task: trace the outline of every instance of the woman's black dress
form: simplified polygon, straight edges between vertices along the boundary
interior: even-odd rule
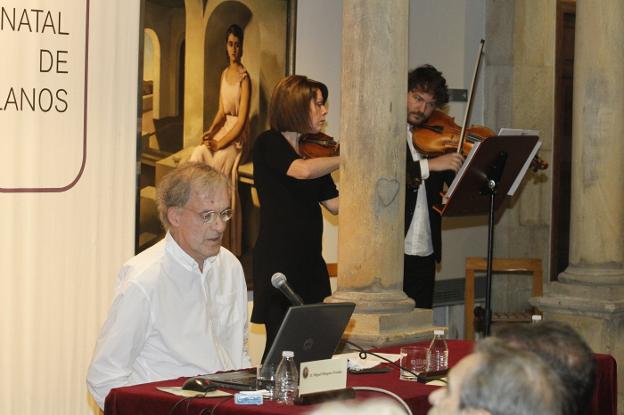
[[[338,192],[330,175],[308,180],[300,180],[287,176],[286,172],[293,161],[300,157],[280,132],[270,130],[261,134],[256,140],[253,151],[254,179],[260,202],[260,228],[253,255],[253,281],[254,301],[251,322],[265,324],[267,329],[267,339],[266,354],[290,304],[280,291],[274,288],[270,281],[273,274],[279,272],[284,274],[294,291],[302,297],[304,303],[318,303],[331,294],[328,272],[322,256],[322,241],[323,221],[319,202],[337,197]]]

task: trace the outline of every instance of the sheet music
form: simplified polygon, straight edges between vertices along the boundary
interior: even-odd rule
[[[501,128],[498,134],[500,136],[508,135],[506,136],[513,135],[517,136],[520,135],[531,135],[540,137],[539,136],[539,131],[537,130],[523,129]]]
[[[540,140],[535,145],[525,163],[512,184],[507,194],[509,196],[513,196],[523,179],[530,165],[532,160],[533,160],[542,144]],[[539,136],[539,131],[537,130],[512,129],[510,128],[501,128],[498,135],[530,135]]]
[[[475,142],[471,150],[467,156],[465,160],[445,194],[442,198],[442,205],[446,204],[447,202],[452,196],[461,178],[465,173],[470,161],[475,153],[477,149],[481,142]]]
[[[515,192],[519,186],[527,171],[531,163],[538,151],[542,144],[542,141],[537,141],[535,145],[525,163],[520,171],[516,177],[507,194],[509,196],[513,196]]]
[[[468,166],[480,143],[481,142],[476,142],[469,153],[446,193],[442,198],[442,204],[445,205],[451,198],[461,179],[464,175]],[[542,141],[537,141],[525,163],[514,180],[507,194],[507,195],[512,196],[520,185],[532,161],[542,144]],[[498,135],[503,136],[508,136],[512,135],[519,136],[538,136],[540,131],[534,130],[515,129],[507,128],[501,128]]]

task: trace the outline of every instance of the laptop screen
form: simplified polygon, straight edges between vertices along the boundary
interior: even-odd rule
[[[355,307],[355,303],[340,303],[328,304],[322,303],[298,306],[293,306],[289,308],[266,358],[264,363],[265,367],[271,364],[278,365],[281,360],[282,351],[287,350],[293,351],[297,367],[303,362],[327,359],[331,358],[343,335]],[[246,369],[235,371],[218,373],[203,376],[219,385],[233,389],[250,390],[255,389],[255,371]]]
[[[293,351],[295,361],[298,368],[300,363],[331,358],[343,335],[355,307],[355,303],[322,303],[297,306],[291,306],[288,310],[274,341],[265,360],[265,364],[273,363],[276,365],[280,362],[282,351],[287,350]]]

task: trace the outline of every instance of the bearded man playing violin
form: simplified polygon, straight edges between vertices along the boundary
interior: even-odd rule
[[[441,259],[441,217],[431,206],[441,203],[441,192],[445,183],[449,185],[464,161],[462,154],[454,152],[432,157],[420,153],[414,146],[412,138],[412,130],[424,124],[436,109],[445,106],[449,101],[447,82],[440,71],[430,65],[423,65],[411,71],[408,76],[407,111],[407,129],[406,184],[404,266],[403,290],[414,301],[417,308],[432,308],[436,265]]]

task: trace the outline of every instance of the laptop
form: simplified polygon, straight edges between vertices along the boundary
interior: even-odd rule
[[[277,366],[281,359],[282,351],[289,350],[294,352],[294,359],[297,367],[304,362],[327,359],[331,358],[340,341],[353,312],[355,307],[355,303],[322,303],[297,306],[291,306],[288,310],[274,341],[265,359],[264,365],[273,364]],[[218,386],[238,390],[256,390],[256,368],[251,368],[201,376],[210,380]]]

